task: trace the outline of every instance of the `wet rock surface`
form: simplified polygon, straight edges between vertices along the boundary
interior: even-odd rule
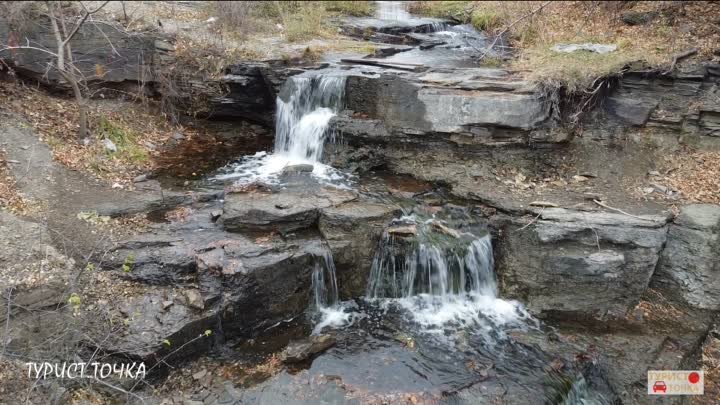
[[[290,342],[280,355],[283,362],[288,363],[297,363],[306,361],[332,347],[336,342],[335,338],[330,335],[314,335],[303,341],[296,341]]]

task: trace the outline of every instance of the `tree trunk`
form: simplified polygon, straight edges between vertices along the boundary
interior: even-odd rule
[[[75,76],[74,67],[72,63],[72,55],[68,54],[68,61],[66,61],[65,55],[66,51],[70,52],[69,42],[69,38],[64,39],[60,27],[65,31],[65,26],[62,14],[62,9],[60,8],[56,11],[52,2],[46,2],[53,30],[58,45],[57,54],[57,68],[60,74],[63,78],[72,88],[78,106],[79,116],[79,122],[78,139],[82,140],[88,136],[87,123],[87,106],[80,87],[79,82]],[[60,24],[57,23],[60,19]]]

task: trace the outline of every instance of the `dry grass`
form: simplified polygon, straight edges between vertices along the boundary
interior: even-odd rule
[[[38,135],[51,149],[55,160],[73,169],[91,174],[110,183],[129,184],[133,178],[139,174],[154,169],[154,159],[160,152],[161,147],[170,140],[175,132],[188,132],[183,127],[169,125],[159,114],[154,114],[145,106],[130,103],[112,102],[92,102],[89,107],[91,139],[88,145],[77,139],[77,107],[72,100],[52,97],[42,91],[14,82],[0,82],[0,96],[3,100],[0,107],[23,117]],[[117,152],[109,152],[101,142],[103,138],[110,139],[117,147]]]
[[[511,64],[514,69],[527,72],[527,76],[533,81],[566,86],[569,90],[586,89],[597,77],[615,73],[629,63],[642,60],[652,65],[669,65],[674,54],[696,47],[701,58],[711,58],[720,41],[720,34],[713,16],[720,15],[720,4],[708,2],[612,2],[596,1],[590,2],[568,1],[551,2],[539,12],[532,14],[544,3],[524,1],[498,2],[443,1],[439,2],[415,2],[412,6],[413,11],[440,17],[451,17],[461,21],[471,23],[480,29],[494,33],[502,32],[522,17],[528,16],[510,28],[507,33],[512,44],[518,52],[518,58]],[[600,55],[583,52],[560,54],[551,50],[552,46],[559,43],[579,43],[592,42],[618,45],[618,50],[612,54]],[[622,15],[628,12],[655,12],[655,18],[646,24],[631,26],[623,22]]]
[[[19,194],[16,185],[16,180],[11,173],[9,168],[5,151],[0,148],[0,209],[5,209],[13,213],[26,214],[29,209],[29,205]]]
[[[670,172],[667,176],[667,182],[674,188],[680,191],[683,199],[692,202],[696,202],[720,204],[720,152],[712,152],[696,151],[679,153],[671,159]]]

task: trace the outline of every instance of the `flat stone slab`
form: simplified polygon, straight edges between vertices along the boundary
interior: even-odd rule
[[[222,216],[220,221],[225,229],[232,232],[257,230],[268,231],[274,230],[282,233],[294,231],[310,227],[317,222],[319,215],[319,210],[341,204],[357,198],[353,192],[343,190],[326,188],[314,191],[292,191],[233,193],[226,195]]]

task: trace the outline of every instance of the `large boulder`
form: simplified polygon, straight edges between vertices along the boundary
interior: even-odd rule
[[[668,217],[664,215],[645,215],[638,217],[606,212],[582,212],[556,208],[546,208],[540,213],[537,221],[530,226],[512,225],[503,230],[500,245],[499,275],[505,294],[524,300],[531,312],[546,316],[576,317],[585,319],[608,316],[621,318],[629,308],[636,304],[648,285],[666,238]]]
[[[695,204],[683,207],[679,215],[670,227],[667,242],[662,254],[652,285],[666,295],[693,309],[710,310],[720,309],[720,240],[720,206],[709,204]]]
[[[160,38],[159,34],[139,34],[126,31],[121,24],[107,21],[100,24],[86,23],[81,26],[70,42],[74,67],[90,82],[121,83],[126,82],[138,82],[142,78],[151,82],[154,77],[153,65],[164,58],[168,52],[173,50],[173,46]],[[13,27],[7,19],[0,19],[0,38],[7,39],[10,44],[14,42],[22,46],[27,40],[35,49],[22,49],[0,55],[12,67],[25,75],[46,83],[57,84],[63,80],[56,69],[48,69],[54,62],[53,52],[57,50],[57,43],[50,25],[50,19],[44,16],[31,23],[18,27]],[[43,49],[51,50],[46,53]]]
[[[303,313],[311,301],[311,275],[315,262],[321,258],[326,250],[316,232],[292,236],[271,235],[266,237],[250,238],[216,229],[201,229],[212,225],[206,211],[196,212],[192,217],[202,217],[203,226],[191,225],[166,225],[166,229],[155,233],[136,236],[119,243],[107,256],[102,267],[111,271],[119,290],[130,294],[111,293],[116,298],[106,305],[112,317],[128,320],[122,332],[102,343],[101,348],[107,351],[119,351],[132,357],[150,360],[183,346],[183,357],[204,350],[213,339],[197,339],[205,330],[220,331],[229,336],[253,336],[281,321],[294,318]]]

